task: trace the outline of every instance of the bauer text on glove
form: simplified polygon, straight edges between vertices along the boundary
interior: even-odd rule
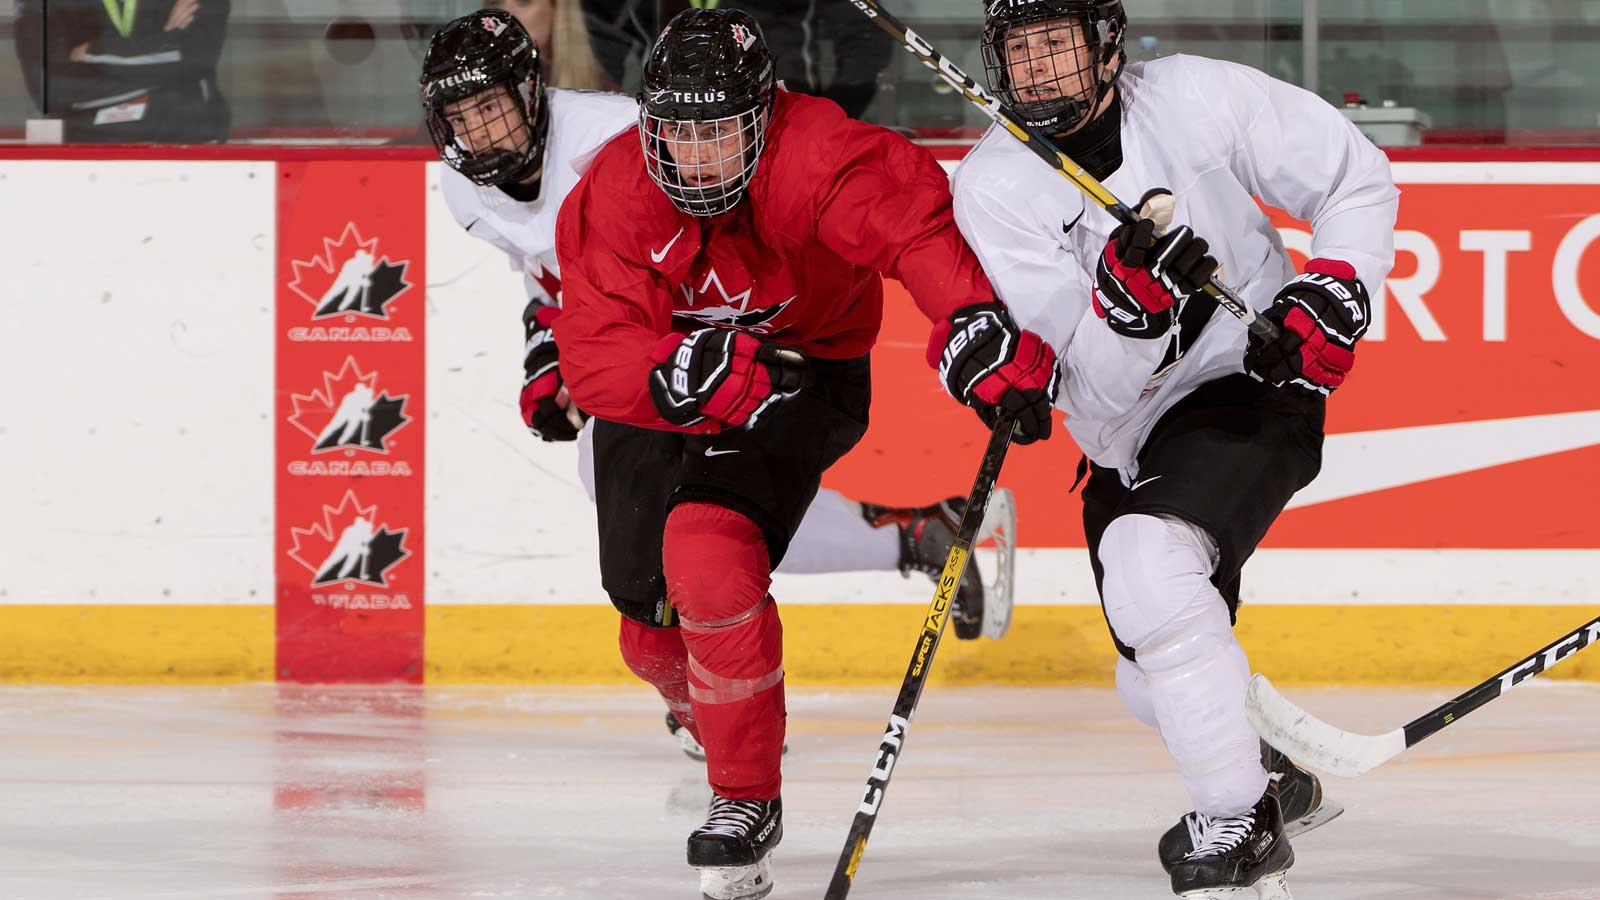
[[[1308,263],[1305,272],[1281,289],[1263,316],[1281,329],[1277,339],[1267,343],[1251,333],[1244,360],[1245,370],[1276,387],[1290,384],[1325,395],[1343,384],[1353,367],[1355,345],[1366,332],[1371,320],[1371,299],[1351,264],[1339,260],[1315,259]]]
[[[936,369],[948,392],[959,401],[974,408],[985,423],[992,428],[1002,415],[1016,419],[1016,441],[1023,444],[1049,437],[1052,425],[1052,413],[1059,380],[1054,349],[1035,333],[1019,329],[1004,306],[997,302],[964,306],[934,328],[927,350],[927,362]]]
[[[657,410],[668,423],[680,426],[696,425],[708,419],[725,427],[753,427],[777,403],[799,391],[804,384],[807,367],[804,356],[794,349],[764,342],[746,333],[706,327],[685,336],[677,333],[665,335],[652,351],[652,360],[657,363],[649,375],[649,392]]]

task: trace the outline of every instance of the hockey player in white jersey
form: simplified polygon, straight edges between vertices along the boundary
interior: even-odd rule
[[[1176,894],[1189,897],[1287,897],[1284,875],[1293,861],[1285,822],[1304,828],[1334,814],[1315,779],[1277,755],[1266,757],[1243,712],[1249,665],[1231,629],[1243,564],[1286,503],[1319,472],[1326,397],[1344,382],[1370,318],[1370,300],[1390,271],[1398,196],[1386,158],[1334,109],[1315,96],[1244,66],[1187,55],[1125,66],[1126,17],[1121,0],[986,0],[982,52],[990,85],[1000,98],[1118,196],[1141,197],[1138,225],[1123,226],[1002,129],[991,128],[953,176],[956,220],[1020,327],[1040,333],[1056,350],[1063,374],[1058,403],[1085,458],[1084,525],[1107,622],[1119,652],[1117,686],[1134,715],[1159,730],[1187,786],[1195,809],[1161,839],[1158,852]],[[1256,198],[1311,222],[1314,258],[1299,275]],[[1263,343],[1200,289],[1214,273],[1282,332],[1277,340]]]
[[[555,252],[557,212],[596,152],[618,133],[637,127],[637,102],[623,95],[545,87],[539,51],[517,20],[502,10],[484,10],[450,22],[433,38],[424,62],[420,87],[432,138],[447,166],[441,177],[442,193],[454,217],[468,232],[500,248],[523,277],[529,299],[523,315],[526,342],[523,385],[518,401],[525,425],[543,441],[579,441],[581,479],[592,501],[595,497],[591,440],[585,416],[569,402],[559,367],[559,352],[550,328],[560,313],[560,266]],[[965,498],[952,498],[922,507],[895,507],[854,501],[826,488],[817,494],[779,570],[788,574],[882,570],[938,576],[964,508]],[[1002,558],[1003,581],[988,598],[977,566],[969,566],[954,606],[953,626],[959,638],[1000,637],[1009,623],[1011,598],[1010,562]],[[1014,505],[1009,492],[1000,491],[991,502],[990,519],[999,557],[1014,553]],[[704,757],[689,727],[687,695],[668,698],[668,725],[690,756]]]

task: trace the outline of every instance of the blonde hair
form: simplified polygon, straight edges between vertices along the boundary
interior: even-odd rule
[[[577,0],[553,0],[552,48],[545,48],[551,57],[552,64],[547,73],[548,83],[555,87],[571,89],[602,90],[608,87],[593,50],[581,3]]]

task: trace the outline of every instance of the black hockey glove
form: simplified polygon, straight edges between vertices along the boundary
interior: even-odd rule
[[[559,307],[545,305],[533,299],[524,310],[525,344],[524,379],[519,399],[519,405],[523,421],[532,434],[547,442],[575,440],[588,417],[571,402],[559,370],[559,352],[551,327],[561,311]]]
[[[1244,359],[1245,370],[1257,378],[1279,387],[1289,384],[1324,395],[1342,385],[1353,367],[1355,343],[1367,332],[1371,317],[1370,297],[1351,264],[1340,260],[1314,259],[1306,266],[1306,273],[1296,278],[1279,291],[1271,307],[1261,315],[1280,327],[1278,340],[1268,343],[1251,333]]]
[[[1157,237],[1163,213],[1170,223],[1170,194],[1160,188],[1147,193],[1140,203],[1140,218],[1132,225],[1120,225],[1114,230],[1098,263],[1093,301],[1095,311],[1113,331],[1127,338],[1154,339],[1165,336],[1175,322],[1182,305],[1192,293],[1202,290],[1219,266],[1217,260],[1208,254],[1208,244],[1184,224]]]
[[[809,367],[800,351],[759,340],[746,333],[707,327],[685,336],[675,333],[664,336],[656,346],[651,358],[658,364],[650,371],[649,388],[655,407],[665,421],[678,426],[694,426],[708,419],[724,428],[753,427],[773,405],[801,390],[808,381]]]
[[[934,328],[927,349],[927,362],[937,369],[949,395],[975,409],[986,425],[992,428],[1002,414],[1016,418],[1015,442],[1025,444],[1050,437],[1059,378],[1054,349],[1036,333],[1019,329],[1004,306],[995,302],[964,306]]]

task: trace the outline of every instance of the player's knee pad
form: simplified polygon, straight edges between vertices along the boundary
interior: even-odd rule
[[[1225,656],[1230,657],[1239,646],[1233,633],[1226,605],[1213,588],[1194,596],[1157,630],[1143,637],[1135,646],[1138,668],[1156,682],[1167,673],[1188,671],[1198,664]]]
[[[726,627],[751,617],[765,601],[771,584],[770,564],[764,537],[758,526],[745,515],[710,503],[690,502],[677,505],[667,519],[663,545],[663,568],[668,596],[684,623],[694,629]]]
[[[1209,580],[1216,566],[1215,544],[1204,530],[1180,520],[1139,514],[1116,517],[1105,529],[1096,553],[1103,567],[1102,598],[1108,623],[1119,640],[1141,653],[1140,644],[1183,612],[1195,597],[1203,593],[1216,594]]]
[[[700,703],[728,703],[746,699],[782,682],[782,627],[768,590],[771,584],[770,565],[763,533],[748,517],[714,504],[686,503],[676,506],[668,518],[663,547],[663,563],[669,598],[677,610],[687,649],[690,695]]]

